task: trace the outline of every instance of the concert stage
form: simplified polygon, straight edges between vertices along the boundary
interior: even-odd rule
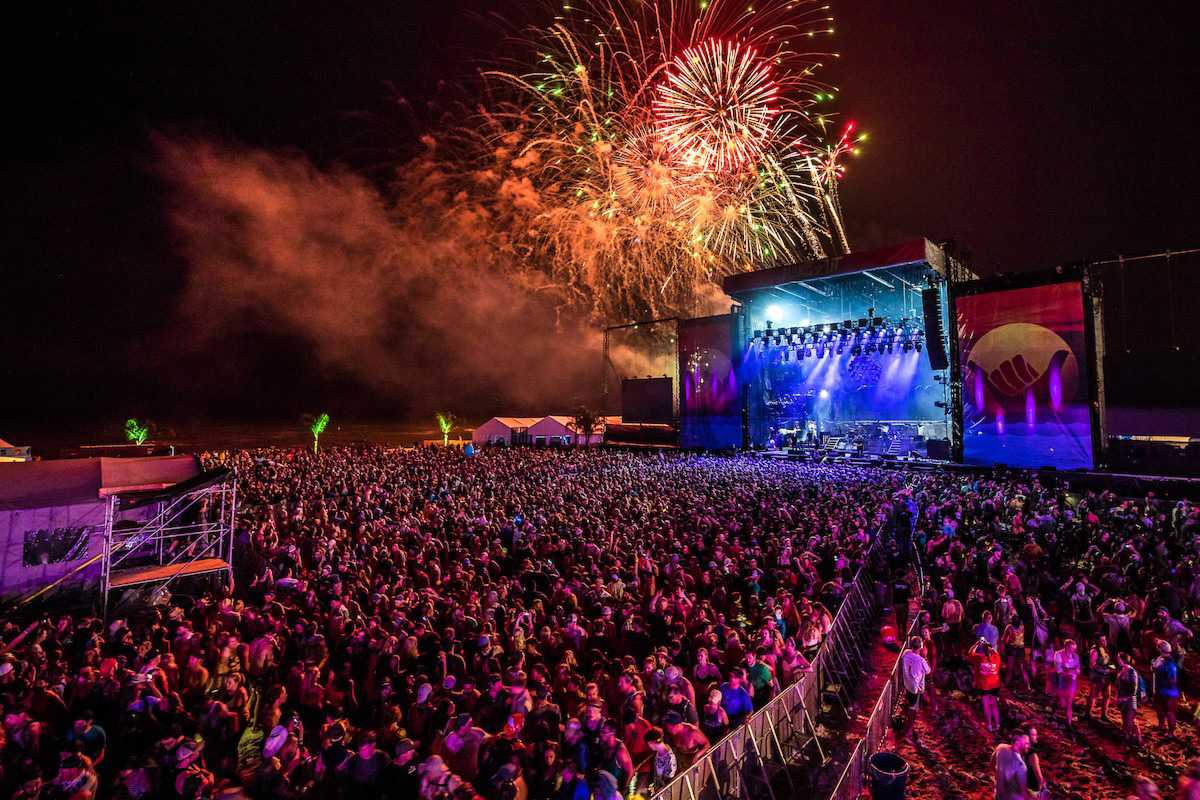
[[[827,454],[950,460],[954,435],[954,389],[950,367],[948,289],[951,281],[973,278],[936,245],[922,239],[883,249],[828,260],[743,273],[725,278],[724,290],[742,306],[735,318],[735,348],[741,352],[738,374],[744,397],[747,443],[756,449],[812,451]]]

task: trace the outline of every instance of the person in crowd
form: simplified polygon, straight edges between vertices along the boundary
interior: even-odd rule
[[[1115,677],[1117,666],[1115,655],[1109,647],[1107,634],[1098,634],[1088,654],[1088,670],[1089,688],[1085,708],[1085,715],[1091,717],[1096,700],[1100,701],[1099,719],[1103,720],[1107,718],[1113,681]]]
[[[1118,652],[1116,657],[1117,663],[1114,679],[1116,701],[1122,720],[1122,735],[1125,741],[1138,746],[1142,746],[1142,738],[1137,719],[1137,711],[1142,690],[1142,680],[1130,654],[1123,652]]]
[[[710,746],[710,740],[698,726],[684,720],[675,712],[668,712],[663,718],[665,734],[668,742],[673,749],[677,756],[680,767],[686,768],[692,765]]]
[[[921,636],[911,636],[908,641],[906,649],[901,657],[901,676],[905,692],[904,715],[901,730],[905,735],[912,735],[916,716],[921,706],[921,700],[926,691],[927,679],[932,672],[929,662],[924,656],[925,642]]]
[[[900,566],[894,570],[891,586],[892,602],[894,610],[898,635],[902,641],[909,633],[909,622],[910,606],[912,595],[912,587],[908,579],[906,567]]]
[[[1066,638],[1061,648],[1055,651],[1053,658],[1053,677],[1054,696],[1063,715],[1068,730],[1073,729],[1074,702],[1078,692],[1078,677],[1082,668],[1075,640]]]
[[[731,724],[730,719],[722,704],[722,694],[719,690],[715,689],[710,692],[706,702],[700,713],[700,726],[703,733],[710,741],[718,741],[729,729]]]
[[[1032,689],[1029,649],[1026,645],[1026,637],[1024,621],[1018,616],[1014,616],[1004,629],[1001,639],[1005,662],[1005,685],[1011,684],[1015,677],[1020,677],[1026,690]]]
[[[730,671],[728,679],[720,688],[721,698],[721,705],[728,717],[729,724],[733,726],[741,725],[753,710],[753,703],[752,696],[745,686],[746,681],[745,672],[741,667],[735,667]]]
[[[1025,757],[1030,748],[1030,738],[1025,732],[1019,732],[1010,743],[1002,743],[997,746],[993,755],[993,761],[995,772],[995,800],[1028,800],[1028,767]]]
[[[664,739],[663,732],[657,728],[653,728],[645,735],[645,741],[652,754],[652,764],[650,786],[653,791],[657,791],[668,784],[675,776],[677,769],[677,760],[673,749]]]
[[[1029,741],[1028,749],[1023,754],[1027,766],[1026,779],[1028,795],[1031,800],[1045,800],[1051,796],[1043,770],[1038,747],[1038,729],[1030,724],[1021,729]]]
[[[973,632],[974,636],[977,640],[983,640],[987,642],[994,651],[999,647],[999,642],[1000,632],[993,623],[993,614],[989,611],[983,611],[980,623],[976,625]]]
[[[986,729],[991,733],[998,733],[1000,726],[999,696],[1001,685],[1000,669],[1001,665],[1000,654],[986,637],[981,637],[968,653],[967,658],[972,667],[975,691],[980,697]]]
[[[1113,686],[1123,715],[1138,702],[1133,654],[1151,663],[1152,695],[1172,733],[1200,587],[1200,509],[1154,498],[1123,499],[1108,491],[1068,492],[1064,485],[1027,475],[986,476],[694,455],[484,447],[471,458],[451,449],[362,447],[309,450],[277,448],[204,453],[203,464],[236,468],[239,504],[232,585],[193,583],[148,605],[116,603],[117,614],[43,614],[30,608],[0,619],[0,797],[65,791],[134,797],[367,798],[583,800],[624,795],[644,763],[649,779],[654,728],[683,770],[772,696],[807,675],[847,590],[881,532],[895,532],[898,553],[910,547],[921,556],[928,596],[915,627],[928,672],[912,658],[905,685],[934,707],[933,670],[946,675],[978,637],[1003,647],[1012,684],[1019,629],[1047,677],[1073,670],[1054,641],[1083,640],[1089,679],[1097,645],[1117,652]],[[973,660],[977,688],[1000,678],[991,654]],[[884,548],[883,579],[905,565]],[[995,729],[1000,715],[984,702],[985,721]]]
[[[1177,713],[1180,697],[1180,676],[1179,663],[1174,655],[1171,643],[1161,639],[1157,644],[1158,655],[1151,664],[1153,691],[1159,726],[1168,736],[1174,737],[1177,721]]]

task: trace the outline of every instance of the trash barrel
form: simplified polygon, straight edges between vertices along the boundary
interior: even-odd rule
[[[878,752],[870,758],[868,764],[868,774],[871,800],[903,800],[906,796],[906,786],[910,768],[906,761],[897,754],[889,752]]]

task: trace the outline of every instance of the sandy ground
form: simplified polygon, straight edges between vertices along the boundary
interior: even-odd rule
[[[936,712],[924,708],[915,724],[913,741],[900,742],[899,753],[910,763],[909,799],[916,800],[982,800],[994,797],[991,755],[996,743],[1010,740],[1014,730],[1027,723],[1038,727],[1040,756],[1052,797],[1086,800],[1124,800],[1131,788],[1134,775],[1145,774],[1157,782],[1165,797],[1173,797],[1177,776],[1190,759],[1200,754],[1200,742],[1190,714],[1180,710],[1180,724],[1173,739],[1159,730],[1153,709],[1145,706],[1138,713],[1145,744],[1140,747],[1122,742],[1119,713],[1113,705],[1106,720],[1082,716],[1087,687],[1084,681],[1077,700],[1074,733],[1068,732],[1061,714],[1052,712],[1035,679],[1033,692],[1020,688],[1003,696],[1003,730],[997,738],[986,731],[977,699],[958,692],[942,692]]]
[[[1099,719],[1099,702],[1093,719],[1083,715],[1089,687],[1085,678],[1081,678],[1075,709],[1074,732],[1068,732],[1060,710],[1050,706],[1040,675],[1034,675],[1032,692],[1015,683],[1002,694],[1002,731],[998,736],[986,732],[978,698],[945,687],[938,690],[936,711],[927,704],[918,715],[911,738],[897,741],[890,736],[883,747],[898,752],[910,765],[908,800],[993,800],[994,780],[991,758],[997,744],[1010,741],[1016,730],[1029,723],[1039,730],[1038,749],[1051,797],[1067,800],[1124,800],[1131,793],[1134,776],[1145,775],[1156,781],[1164,797],[1174,797],[1177,777],[1190,760],[1200,755],[1200,732],[1192,717],[1197,704],[1190,698],[1181,705],[1174,739],[1159,729],[1156,713],[1147,702],[1138,710],[1143,746],[1129,745],[1122,740],[1120,713],[1112,702],[1106,719]],[[868,651],[869,672],[856,687],[851,720],[831,725],[832,762],[817,779],[814,796],[826,796],[841,772],[845,758],[865,728],[867,717],[897,656],[876,639]],[[1200,658],[1189,656],[1184,673],[1200,675]],[[939,666],[938,686],[947,684],[946,670]],[[894,617],[888,612],[879,624],[894,624]]]

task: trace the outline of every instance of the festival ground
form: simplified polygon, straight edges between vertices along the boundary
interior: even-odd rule
[[[1003,728],[999,736],[990,735],[984,727],[978,701],[958,691],[942,692],[936,714],[925,708],[919,715],[911,741],[901,741],[898,752],[910,763],[909,800],[991,800],[994,796],[993,749],[1001,741],[1011,741],[1012,733],[1021,725],[1032,725],[1039,730],[1038,750],[1051,797],[1069,800],[1122,800],[1131,794],[1133,779],[1142,774],[1154,780],[1166,795],[1173,791],[1177,777],[1197,754],[1200,741],[1190,715],[1194,705],[1180,709],[1180,722],[1173,740],[1158,728],[1154,710],[1146,704],[1137,713],[1145,746],[1127,745],[1121,740],[1120,715],[1113,703],[1106,721],[1085,717],[1083,705],[1088,695],[1087,680],[1081,677],[1073,734],[1068,731],[1057,707],[1052,710],[1036,679],[1033,691],[1008,690],[1002,700]],[[1194,665],[1194,656],[1188,658],[1188,669]]]

